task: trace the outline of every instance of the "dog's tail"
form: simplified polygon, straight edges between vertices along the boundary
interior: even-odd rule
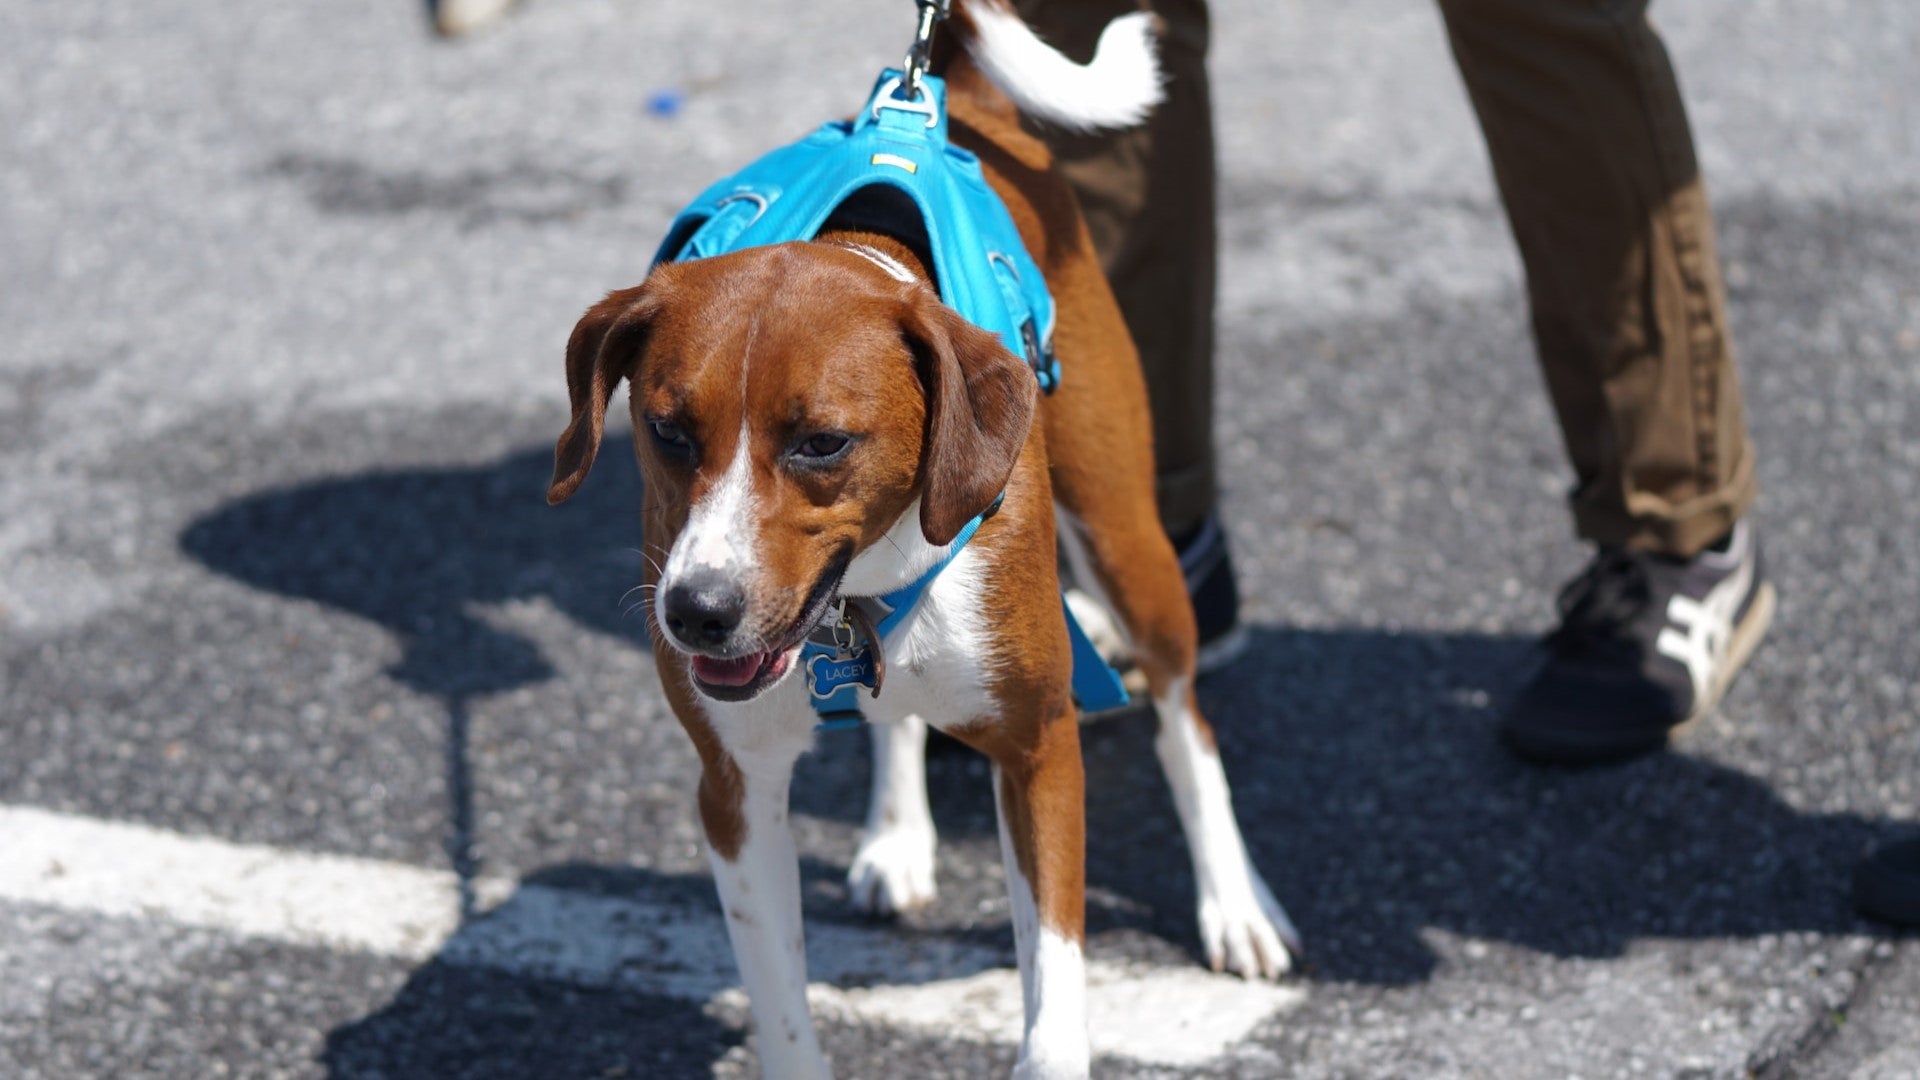
[[[1093,61],[1080,66],[1040,39],[1004,0],[956,0],[954,26],[977,66],[1028,116],[1071,131],[1123,128],[1140,124],[1162,99],[1162,79],[1155,48],[1155,17],[1144,11],[1115,18],[1102,32]]]

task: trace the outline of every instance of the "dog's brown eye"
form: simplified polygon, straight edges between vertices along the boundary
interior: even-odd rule
[[[680,426],[669,421],[650,421],[649,426],[655,439],[663,448],[676,452],[684,453],[691,449],[691,439]]]
[[[797,446],[795,451],[796,455],[804,458],[821,459],[834,458],[847,448],[850,440],[846,436],[832,433],[819,433],[808,437]]]

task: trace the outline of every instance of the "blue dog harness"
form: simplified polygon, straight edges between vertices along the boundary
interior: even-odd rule
[[[812,240],[828,225],[895,235],[911,246],[921,240],[942,300],[978,326],[998,335],[1012,354],[1026,358],[1044,393],[1056,389],[1061,371],[1051,347],[1055,313],[1053,300],[1007,209],[986,183],[977,156],[949,143],[945,84],[937,77],[920,75],[917,95],[902,96],[903,74],[883,71],[865,109],[852,121],[829,123],[797,142],[775,150],[707,189],[676,217],[654,261],[658,263],[707,257],[795,240]],[[803,645],[802,659],[813,705],[827,728],[859,723],[858,689],[879,693],[884,638],[908,616],[926,589],[998,507],[1000,500],[961,529],[940,561],[908,586],[882,596],[842,604],[878,606],[880,618],[863,633],[844,613]],[[1116,708],[1130,700],[1116,672],[1101,658],[1068,607],[1066,618],[1072,645],[1074,695],[1086,712]]]
[[[713,256],[758,246],[813,239],[832,219],[890,234],[902,227],[926,239],[940,297],[975,324],[998,335],[1010,352],[1027,360],[1046,393],[1057,385],[1060,370],[1051,350],[1055,309],[1043,276],[1026,249],[1004,205],[985,182],[977,156],[949,143],[944,80],[923,75],[921,97],[909,102],[896,96],[903,76],[895,70],[883,72],[865,110],[853,121],[827,123],[802,140],[774,151],[708,188],[674,219],[655,263]]]

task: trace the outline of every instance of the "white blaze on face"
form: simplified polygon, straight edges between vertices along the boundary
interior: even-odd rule
[[[755,545],[756,500],[752,486],[750,453],[747,428],[743,421],[734,456],[722,478],[691,509],[688,520],[675,543],[664,566],[657,595],[662,595],[684,574],[704,575],[716,573],[730,579],[744,578],[757,564]]]

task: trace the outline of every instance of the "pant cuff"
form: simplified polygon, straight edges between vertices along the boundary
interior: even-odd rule
[[[1731,531],[1735,523],[1747,514],[1755,500],[1756,486],[1750,455],[1744,456],[1734,476],[1719,490],[1675,505],[1650,494],[1629,494],[1626,508],[1573,497],[1572,506],[1576,535],[1592,543],[1690,558]]]
[[[1156,499],[1163,528],[1170,536],[1180,536],[1194,531],[1217,506],[1217,487],[1211,466],[1202,464],[1180,469],[1159,471],[1156,476]]]

